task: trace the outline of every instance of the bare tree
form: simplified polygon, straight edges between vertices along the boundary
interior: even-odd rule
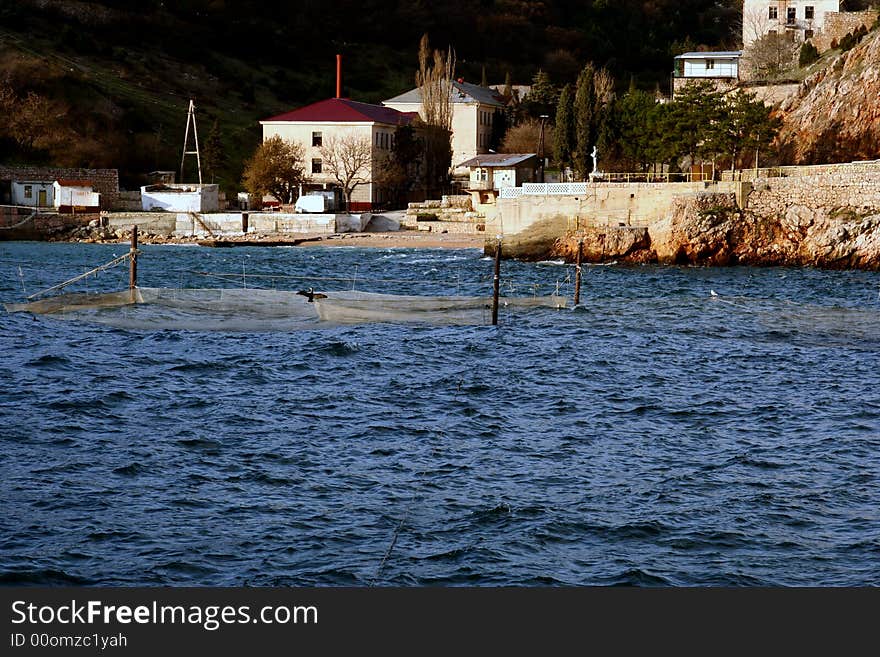
[[[800,44],[786,35],[770,33],[758,38],[748,47],[744,53],[743,59],[752,79],[769,80],[777,78],[797,65]]]
[[[351,134],[346,134],[339,137],[332,136],[324,138],[320,151],[322,158],[322,171],[331,175],[339,184],[343,191],[347,208],[350,207],[351,197],[357,186],[370,183],[372,177],[373,163],[373,154],[371,141],[368,137]]]
[[[420,40],[419,59],[419,69],[416,74],[416,84],[421,93],[422,107],[421,115],[425,123],[450,130],[452,126],[452,97],[453,89],[452,85],[455,67],[455,52],[450,48],[445,54],[438,50],[431,51],[427,33]]]

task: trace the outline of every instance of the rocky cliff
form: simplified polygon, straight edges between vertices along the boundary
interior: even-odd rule
[[[785,160],[797,164],[853,161],[880,158],[880,30],[874,30],[866,35],[860,44],[840,56],[829,66],[815,73],[804,81],[796,94],[782,103],[778,111],[784,122],[778,140]]]
[[[619,262],[714,265],[803,265],[827,268],[851,268],[880,270],[880,212],[859,212],[851,208],[843,208],[831,213],[802,206],[791,206],[776,214],[764,214],[738,208],[733,195],[709,193],[676,199],[672,213],[667,217],[644,228],[608,227],[568,233],[554,243],[548,255],[575,261],[579,240],[582,244],[584,262],[615,261]]]

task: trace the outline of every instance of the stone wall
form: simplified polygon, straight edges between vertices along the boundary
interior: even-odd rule
[[[846,34],[852,32],[863,25],[869,30],[877,19],[880,12],[875,9],[857,12],[829,13],[825,15],[825,24],[822,30],[810,40],[820,53],[831,49],[831,42],[835,39],[838,43]]]
[[[746,210],[756,215],[769,218],[776,218],[796,214],[806,216],[831,216],[843,212],[851,212],[859,214],[880,214],[880,171],[856,175],[845,172],[823,173],[795,177],[773,178],[758,178],[753,182],[751,191],[747,197]]]
[[[119,194],[118,173],[116,169],[55,168],[47,167],[10,167],[0,165],[0,181],[27,180],[40,180],[53,181],[59,179],[82,179],[92,181],[93,189],[101,194],[101,209],[115,209]]]
[[[784,166],[767,168],[749,169],[722,172],[721,177],[722,181],[753,181],[765,178],[810,177],[819,176],[841,176],[848,179],[860,178],[865,175],[869,181],[873,175],[880,174],[880,160],[871,160],[846,163],[839,163],[816,165]]]

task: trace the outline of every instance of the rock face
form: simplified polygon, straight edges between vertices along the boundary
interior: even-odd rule
[[[802,84],[796,96],[791,97],[780,106],[779,113],[784,123],[778,139],[785,160],[798,164],[867,160],[880,157],[880,30],[874,30],[865,36],[860,44],[842,55],[831,65],[809,77]]]
[[[583,240],[584,262],[615,260],[619,262],[712,265],[803,265],[837,269],[850,268],[880,270],[880,213],[860,214],[850,209],[830,215],[805,206],[791,206],[783,213],[771,218],[737,208],[733,195],[705,194],[699,196],[677,199],[671,216],[639,231],[623,228],[570,232],[555,242],[549,255],[574,261],[579,241]]]

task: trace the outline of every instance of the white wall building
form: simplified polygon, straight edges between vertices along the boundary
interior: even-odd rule
[[[498,91],[459,80],[453,82],[450,94],[453,107],[452,130],[452,164],[456,173],[467,173],[467,167],[461,166],[463,162],[480,154],[488,153],[490,149],[496,114],[504,110],[504,103]],[[416,88],[390,99],[383,101],[383,105],[405,112],[421,112],[422,99],[420,89]]]
[[[772,33],[789,36],[793,39],[802,42],[821,32],[825,24],[826,14],[840,12],[840,0],[744,0],[742,36],[744,50],[760,37]]]
[[[399,126],[411,124],[416,115],[381,106],[358,102],[345,98],[331,98],[261,121],[264,141],[276,135],[287,141],[302,144],[305,148],[305,175],[311,182],[310,188],[332,188],[338,185],[335,177],[327,171],[321,150],[322,146],[345,137],[363,140],[370,144],[372,151],[372,163],[365,175],[366,183],[356,186],[352,194],[349,212],[367,212],[373,210],[375,206],[388,200],[385,190],[375,181],[382,155],[391,151],[396,130]]]
[[[12,198],[12,205],[46,208],[54,206],[54,189],[53,182],[45,181],[13,181],[11,184]]]
[[[58,179],[53,184],[53,206],[61,212],[82,211],[96,212],[100,210],[100,194],[93,191],[93,186],[90,181],[82,180]]]
[[[688,52],[674,58],[676,78],[706,78],[739,79],[739,62],[742,56],[742,51],[725,51],[721,52]]]
[[[534,182],[536,169],[539,165],[536,153],[524,154],[489,154],[479,155],[461,163],[461,166],[469,169],[469,180],[467,190],[471,195],[474,206],[495,203],[501,190],[510,187],[518,187],[527,182]]]

